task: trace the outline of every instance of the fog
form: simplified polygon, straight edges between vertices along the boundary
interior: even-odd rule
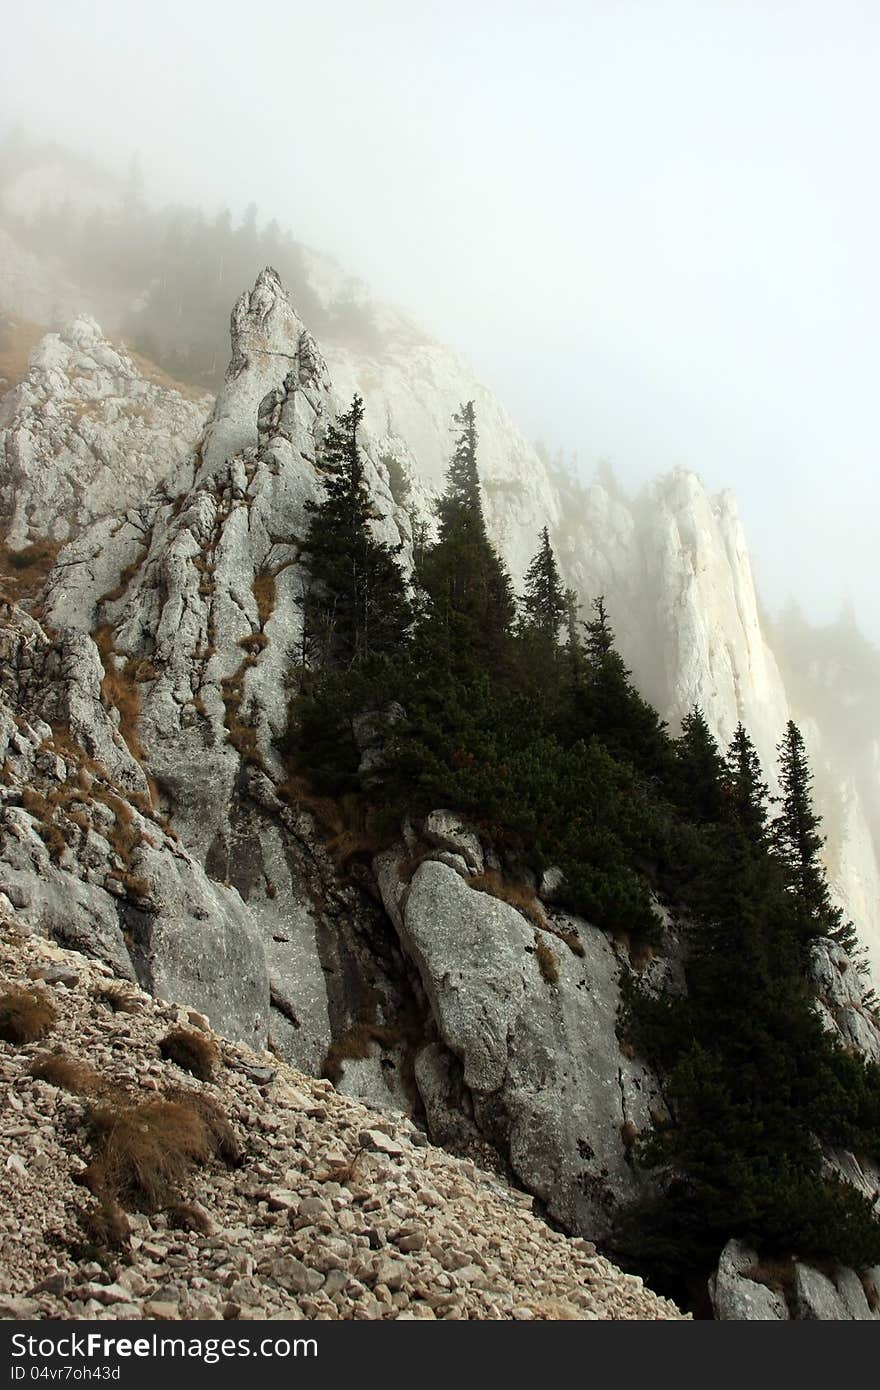
[[[370,282],[377,296],[404,304],[433,332],[467,354],[527,434],[574,453],[586,474],[604,457],[629,486],[679,464],[738,494],[763,598],[774,609],[792,592],[813,620],[827,621],[849,600],[862,629],[880,641],[880,576],[875,555],[880,488],[877,465],[880,194],[876,176],[880,115],[880,11],[875,4],[808,0],[643,0],[518,3],[400,0],[153,4],[141,13],[119,4],[49,2],[6,14],[0,119],[90,152],[120,171],[137,150],[153,196],[240,211],[251,202]]]

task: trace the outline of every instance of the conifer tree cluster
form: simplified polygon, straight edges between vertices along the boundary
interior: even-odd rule
[[[619,652],[603,597],[597,597],[585,622],[561,578],[547,527],[543,528],[517,604],[510,578],[487,536],[477,464],[478,434],[472,401],[454,415],[454,445],[435,543],[422,536],[409,591],[394,550],[375,541],[357,441],[363,408],[358,398],[327,436],[325,498],[312,507],[305,543],[314,582],[305,602],[306,629],[314,635],[313,671],[292,711],[297,756],[321,793],[366,798],[395,834],[404,813],[417,816],[445,804],[467,815],[521,867],[537,874],[553,863],[563,871],[560,904],[597,925],[663,949],[657,897],[679,914],[686,943],[686,994],[630,990],[625,1027],[663,1076],[671,1121],[639,1145],[638,1159],[665,1174],[662,1197],[617,1233],[617,1253],[674,1294],[693,1270],[708,1274],[727,1238],[739,1234],[763,1249],[827,1255],[857,1266],[880,1261],[880,1226],[865,1198],[824,1170],[822,1147],[844,1146],[880,1162],[880,1070],[849,1054],[820,1026],[810,982],[810,951],[818,937],[848,940],[852,930],[832,901],[821,858],[820,822],[811,800],[811,777],[800,731],[790,722],[779,746],[781,799],[774,807],[755,748],[742,724],[722,752],[698,707],[685,716],[677,739],[638,692]],[[372,759],[367,790],[359,774],[360,752],[352,732],[358,715],[394,707],[381,765]]]

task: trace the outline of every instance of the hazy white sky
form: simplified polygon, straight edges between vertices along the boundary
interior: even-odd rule
[[[412,308],[427,327],[467,353],[528,434],[576,450],[587,470],[602,456],[630,483],[680,464],[697,470],[713,489],[732,485],[739,497],[763,594],[773,606],[793,591],[822,619],[850,597],[863,628],[880,641],[878,342],[880,338],[880,159],[880,7],[875,0],[446,0],[250,0],[182,0],[139,7],[107,0],[45,0],[5,16],[1,115],[122,164],[139,148],[149,185],[161,194],[241,208],[251,200],[372,283],[377,293]]]

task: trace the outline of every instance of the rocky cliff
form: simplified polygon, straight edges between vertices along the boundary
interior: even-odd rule
[[[435,1140],[490,1165],[534,1194],[544,1212],[568,1230],[602,1238],[620,1212],[651,1190],[630,1155],[634,1140],[665,1107],[659,1080],[616,1038],[617,1003],[631,965],[624,942],[536,901],[530,917],[485,889],[486,847],[451,812],[439,811],[374,862],[364,830],[291,779],[278,750],[300,644],[304,505],[320,491],[320,440],[356,380],[341,370],[341,389],[273,271],[265,271],[232,312],[232,359],[224,388],[200,432],[181,393],[146,378],[86,320],[46,342],[6,404],[5,465],[0,477],[19,547],[46,534],[65,541],[39,597],[9,595],[0,615],[3,664],[0,704],[0,903],[22,926],[83,951],[157,996],[197,1008],[225,1037],[258,1050],[267,1045],[304,1070],[332,1075],[340,1090],[416,1116]],[[713,503],[689,474],[668,479],[635,504],[596,484],[577,513],[554,495],[551,476],[497,407],[484,418],[488,512],[520,571],[543,519],[551,521],[569,576],[586,595],[603,590],[619,609],[622,644],[648,690],[674,718],[697,700],[722,737],[743,717],[766,756],[788,712],[787,692],[762,629],[742,533],[729,497]],[[412,527],[440,480],[440,452],[420,483],[420,451],[434,427],[445,442],[446,404],[425,406],[421,387],[405,389],[424,444],[391,400],[364,446],[377,534],[411,555]],[[847,966],[830,954],[821,966],[828,1023],[870,1056],[880,1053],[872,1023],[843,982]],[[847,840],[867,877],[874,848],[855,789]],[[97,424],[83,455],[68,405],[86,399]],[[386,460],[392,451],[413,478],[408,499],[394,498]],[[152,401],[146,436],[132,435],[129,400]],[[119,468],[134,440],[150,467]],[[102,468],[120,480],[118,506],[101,486]],[[670,927],[665,962],[651,969],[676,970],[676,942]],[[171,421],[184,445],[172,460]],[[453,376],[443,389],[472,396]],[[48,405],[44,440],[38,402]],[[149,429],[166,444],[151,451]]]

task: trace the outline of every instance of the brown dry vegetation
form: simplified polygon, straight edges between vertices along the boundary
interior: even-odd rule
[[[268,639],[263,632],[253,632],[240,639],[239,646],[247,652],[250,653],[262,651],[268,644]]]
[[[96,984],[91,991],[91,996],[114,1012],[133,1013],[139,1012],[142,1006],[140,1002],[132,993],[130,987],[120,982],[112,982]]]
[[[621,1126],[620,1132],[621,1138],[624,1148],[628,1150],[632,1148],[638,1140],[639,1134],[638,1128],[632,1120],[627,1120]]]
[[[254,579],[252,589],[257,608],[261,628],[265,626],[275,608],[277,592],[275,576],[272,571],[265,569],[258,572]]]
[[[57,862],[67,847],[67,840],[61,828],[54,820],[55,807],[48,799],[31,787],[23,787],[22,792],[22,807],[37,821],[37,830],[46,847],[52,860]]]
[[[370,857],[386,845],[389,838],[378,830],[376,810],[356,795],[347,794],[338,799],[315,795],[304,777],[294,774],[276,788],[278,796],[289,804],[304,810],[312,816],[328,850],[340,870],[344,870],[357,857]]]
[[[793,1306],[795,1291],[795,1261],[790,1257],[775,1257],[764,1256],[755,1263],[742,1271],[743,1276],[767,1287],[773,1291],[783,1295],[789,1307]]]
[[[138,728],[141,711],[140,698],[134,671],[139,663],[129,660],[121,671],[113,664],[113,634],[110,625],[104,625],[91,634],[101,657],[104,673],[101,685],[101,699],[107,709],[115,708],[119,715],[119,731],[135,760],[142,765],[147,761],[147,753],[140,741]],[[155,791],[154,785],[150,783],[152,795]],[[158,796],[153,795],[154,805]]]
[[[29,1068],[30,1075],[39,1080],[75,1094],[89,1094],[101,1089],[101,1077],[91,1066],[68,1055],[62,1051],[40,1053],[33,1060]]]
[[[485,893],[503,901],[517,909],[535,926],[544,930],[547,926],[547,919],[534,891],[525,883],[506,883],[500,873],[492,868],[465,880],[470,888]]]
[[[171,1095],[131,1105],[122,1100],[118,1104],[91,1107],[87,1115],[87,1127],[96,1155],[81,1177],[84,1184],[105,1204],[113,1202],[130,1209],[152,1212],[176,1200],[178,1188],[195,1166],[204,1165],[213,1157],[222,1157],[228,1162],[239,1161],[240,1150],[230,1126],[218,1106],[206,1097],[195,1097],[180,1090]]]
[[[78,1220],[87,1240],[94,1249],[86,1252],[90,1254],[94,1251],[121,1248],[128,1243],[131,1230],[129,1220],[122,1208],[110,1198],[101,1201],[96,1208],[81,1209],[77,1212]]]
[[[124,597],[130,583],[141,567],[149,548],[149,540],[145,540],[141,552],[131,562],[122,569],[119,580],[116,586],[102,595],[99,601],[99,605],[105,602],[115,602]]]
[[[558,983],[559,977],[559,965],[556,954],[546,941],[536,931],[535,938],[535,954],[542,976],[547,983],[552,985]]]
[[[178,1202],[167,1207],[165,1215],[169,1229],[174,1229],[196,1234],[210,1235],[214,1229],[206,1212],[194,1203]]]
[[[48,576],[64,543],[41,538],[20,550],[12,550],[7,546],[4,535],[0,542],[0,580],[6,597],[10,601],[32,607],[34,602],[42,598]]]
[[[202,1081],[212,1081],[219,1058],[219,1049],[212,1039],[194,1030],[178,1027],[171,1030],[159,1043],[160,1054],[165,1059],[173,1062]]]
[[[248,666],[253,663],[253,658],[247,657],[232,677],[224,678],[221,682],[221,694],[225,709],[224,721],[229,741],[239,754],[243,763],[264,769],[264,761],[258,745],[256,730],[241,718],[241,709],[244,698],[244,673]]]
[[[40,1040],[47,1035],[57,1020],[57,1011],[51,999],[40,990],[18,986],[10,986],[0,994],[0,1040],[20,1045]]]

